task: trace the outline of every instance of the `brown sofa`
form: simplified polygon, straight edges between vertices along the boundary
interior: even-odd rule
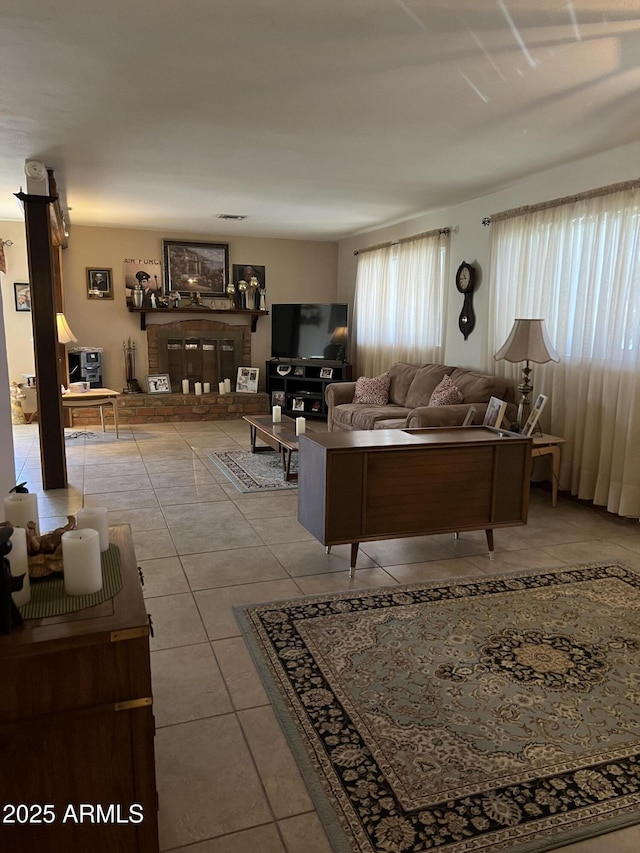
[[[482,423],[490,397],[495,396],[509,403],[502,424],[507,425],[516,420],[517,408],[514,403],[514,390],[505,379],[471,370],[435,364],[420,365],[404,363],[394,363],[389,370],[390,381],[388,405],[380,406],[352,403],[356,382],[335,383],[327,385],[325,395],[328,412],[328,431],[339,431],[461,425],[471,405],[477,408],[472,423]],[[429,406],[429,401],[435,388],[447,373],[462,394],[464,402],[456,405]]]

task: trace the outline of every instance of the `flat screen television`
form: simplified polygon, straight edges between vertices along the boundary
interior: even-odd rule
[[[345,362],[347,358],[348,312],[348,304],[272,304],[270,309],[272,320],[272,358],[297,359],[322,359]]]

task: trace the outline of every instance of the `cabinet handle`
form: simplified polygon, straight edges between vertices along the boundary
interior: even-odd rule
[[[144,580],[144,574],[142,568],[139,566],[137,567],[138,571],[139,579],[142,587],[146,586],[145,585]]]
[[[149,632],[152,639],[155,636],[153,626],[153,622],[151,614],[148,614]]]

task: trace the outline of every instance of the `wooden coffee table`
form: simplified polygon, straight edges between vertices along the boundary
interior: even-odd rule
[[[298,452],[298,437],[295,432],[295,420],[283,415],[280,423],[274,423],[271,416],[244,415],[243,419],[249,423],[251,440],[251,453],[263,452],[273,449],[280,453],[282,458],[284,479],[288,482],[298,480],[298,474],[290,470],[292,453]],[[268,446],[259,446],[255,443],[259,439]],[[313,432],[307,420],[306,427],[307,432]]]

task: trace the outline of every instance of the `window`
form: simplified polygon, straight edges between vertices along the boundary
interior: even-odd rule
[[[372,376],[385,372],[395,360],[422,363],[443,361],[446,318],[445,282],[448,256],[449,233],[436,231],[400,242],[361,252],[358,259],[354,313],[354,350],[359,374]]]

